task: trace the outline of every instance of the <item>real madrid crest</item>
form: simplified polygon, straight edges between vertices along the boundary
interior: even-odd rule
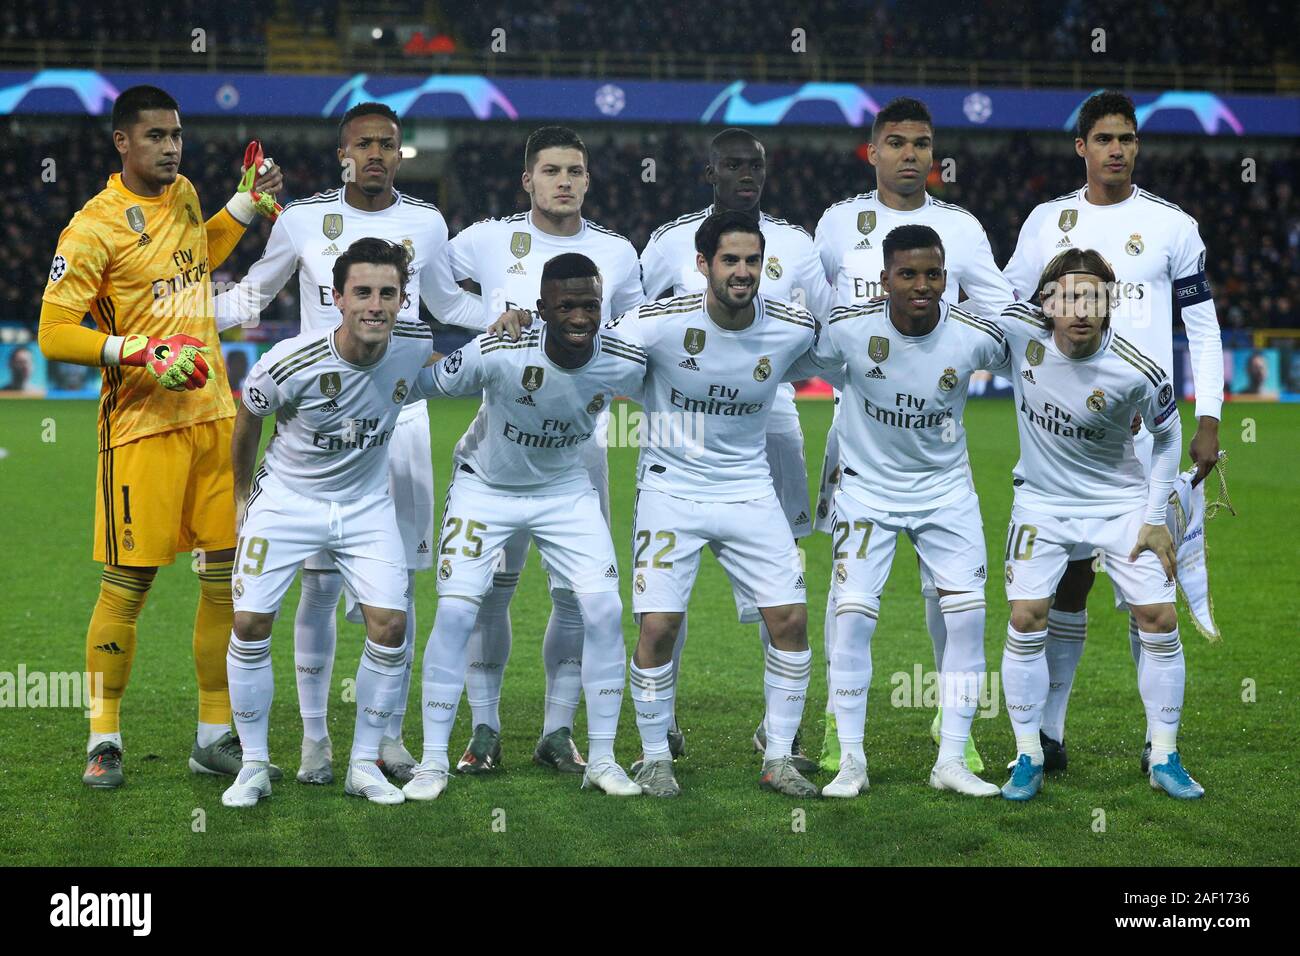
[[[753,372],[753,376],[756,381],[761,382],[765,381],[773,374],[769,357],[763,355],[759,360]]]
[[[1126,253],[1132,256],[1136,256],[1140,254],[1144,251],[1144,244],[1140,234],[1135,233],[1130,236],[1125,246]]]
[[[322,230],[324,235],[331,240],[337,239],[341,234],[343,230],[343,218],[341,214],[333,213],[324,215],[322,222]]]
[[[836,565],[835,572],[835,579],[838,584],[844,584],[847,580],[847,569],[844,563],[841,562]]]
[[[124,531],[123,540],[123,547],[128,551],[134,550],[135,545],[132,530],[128,528]]]
[[[939,380],[939,389],[946,391],[950,391],[955,388],[958,383],[958,378],[955,368],[949,367],[944,370]]]
[[[328,372],[321,375],[319,381],[320,392],[327,398],[334,399],[341,391],[341,375],[337,372]]]
[[[510,248],[511,253],[518,259],[521,259],[528,255],[531,248],[531,235],[526,232],[514,232],[511,237]]]
[[[1043,360],[1045,352],[1043,344],[1037,341],[1031,340],[1026,347],[1025,356],[1030,364],[1035,366],[1041,364]]]
[[[768,259],[765,269],[765,273],[770,279],[777,280],[782,276],[783,272],[782,268],[777,257],[771,255]]]
[[[586,409],[589,414],[597,414],[605,407],[605,397],[603,393],[597,393],[588,404]]]
[[[1094,389],[1092,393],[1087,399],[1085,404],[1091,411],[1099,413],[1105,410],[1106,404],[1104,393],[1101,389]]]
[[[1058,221],[1058,227],[1063,233],[1067,233],[1077,224],[1078,216],[1078,209],[1064,209],[1060,214]]]
[[[234,581],[232,587],[232,595],[237,599],[242,598],[244,591],[244,587],[242,583],[242,578],[234,578]]]
[[[683,342],[683,346],[686,352],[691,355],[697,355],[704,349],[705,345],[706,335],[704,330],[696,328],[687,328]]]
[[[542,386],[544,377],[544,368],[533,366],[527,366],[524,370],[521,382],[522,386],[529,392],[534,391]]]
[[[189,221],[192,226],[199,226],[199,221],[192,206],[187,203],[186,208]]]
[[[634,589],[636,593],[643,594],[646,589],[646,583],[644,575],[641,573],[637,573],[634,583]]]
[[[138,233],[143,233],[145,228],[145,217],[142,209],[139,205],[135,205],[128,208],[125,212],[125,216],[129,226],[134,231]]]
[[[439,579],[444,581],[449,579],[452,575],[452,565],[449,558],[444,558],[440,565],[438,573]]]
[[[408,262],[414,261],[415,256],[415,247],[412,239],[408,238],[402,238],[402,245],[407,255]]]
[[[400,404],[404,402],[409,390],[404,378],[400,378],[397,382],[392,395],[393,401]]]
[[[879,363],[887,359],[889,352],[889,340],[885,337],[872,335],[869,341],[868,355],[874,362]]]
[[[876,210],[866,210],[859,213],[857,219],[857,228],[860,233],[866,235],[873,231],[876,226]]]

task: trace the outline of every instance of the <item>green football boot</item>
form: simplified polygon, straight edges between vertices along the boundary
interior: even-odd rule
[[[81,781],[89,787],[100,789],[112,789],[120,787],[124,784],[124,774],[122,768],[122,750],[115,744],[110,741],[105,741],[96,746],[88,755],[86,768]]]
[[[533,755],[533,762],[541,766],[548,767],[562,773],[585,774],[588,765],[573,740],[571,729],[567,727],[562,727],[539,739]]]
[[[222,775],[237,777],[243,767],[243,750],[239,739],[232,731],[228,731],[207,747],[199,747],[196,737],[187,765],[192,773]],[[272,782],[279,782],[284,776],[279,768],[272,764],[267,767],[269,778]]]
[[[456,768],[458,772],[466,774],[485,774],[493,772],[501,766],[501,750],[500,733],[486,724],[479,724],[475,728],[470,741]]]
[[[840,744],[838,738],[837,723],[834,713],[826,713],[825,718],[825,731],[823,745],[819,763],[822,770],[829,773],[838,773],[840,768]]]

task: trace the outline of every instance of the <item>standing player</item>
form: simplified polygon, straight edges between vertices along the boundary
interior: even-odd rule
[[[1022,299],[1033,295],[1046,263],[1064,248],[1090,248],[1101,252],[1118,275],[1113,320],[1116,330],[1165,369],[1172,369],[1174,307],[1177,303],[1186,329],[1194,373],[1198,425],[1189,450],[1200,481],[1218,459],[1218,428],[1224,388],[1221,336],[1205,268],[1205,250],[1196,221],[1171,203],[1136,186],[1132,180],[1138,149],[1137,120],[1132,101],[1122,93],[1110,91],[1093,95],[1080,108],[1076,129],[1075,151],[1085,161],[1086,183],[1082,188],[1035,207],[1024,223],[1005,274]],[[1047,771],[1063,769],[1068,765],[1063,733],[1069,697],[1087,632],[1086,599],[1095,578],[1091,553],[1073,553],[1048,616],[1047,660],[1051,676],[1042,727]],[[1142,669],[1138,619],[1130,616],[1129,639],[1135,663]],[[1150,455],[1151,437],[1145,423],[1136,443],[1138,459],[1144,466]],[[1150,727],[1140,766],[1147,772]]]
[[[221,800],[226,806],[249,807],[270,794],[268,732],[273,683],[270,650],[272,626],[280,603],[304,559],[327,551],[360,605],[368,633],[356,680],[357,717],[345,792],[385,805],[404,802],[403,792],[388,782],[376,762],[391,714],[401,704],[406,672],[406,610],[410,596],[403,544],[389,484],[388,456],[402,407],[419,396],[416,378],[433,354],[430,329],[396,323],[407,289],[409,257],[401,245],[367,237],[353,243],[334,262],[332,299],[342,318],[336,328],[306,332],[280,342],[258,360],[246,379],[232,443],[234,495],[240,534],[233,585],[235,612],[227,662],[234,714],[245,742],[243,769]],[[253,475],[264,418],[274,415],[277,423],[260,469]]]
[[[976,777],[964,758],[985,665],[984,644],[986,562],[982,521],[971,473],[962,419],[971,372],[1004,367],[1008,360],[1004,335],[991,323],[943,301],[945,249],[938,233],[926,225],[907,225],[890,230],[882,242],[885,299],[835,310],[815,349],[817,360],[846,371],[837,426],[842,477],[833,502],[833,581],[836,634],[830,670],[840,750],[840,773],[821,793],[828,797],[857,797],[868,785],[863,739],[871,672],[871,643],[898,536],[905,533],[913,543],[925,575],[937,587],[947,638],[940,667],[942,719],[940,751],[930,776],[930,786],[971,796],[997,796],[999,788]]]
[[[504,218],[479,221],[459,233],[450,244],[451,266],[456,278],[478,283],[486,309],[485,322],[508,310],[539,301],[542,270],[547,260],[564,253],[581,253],[598,265],[604,287],[602,315],[606,320],[644,301],[636,251],[627,239],[583,218],[580,211],[590,182],[588,150],[574,131],[560,127],[542,127],[530,134],[525,147],[522,186],[530,198],[530,210]],[[475,730],[457,768],[468,773],[490,772],[500,763],[500,692],[512,640],[509,606],[527,555],[530,537],[521,531],[505,547],[490,590],[483,598],[469,651],[466,685]],[[585,764],[572,739],[572,727],[581,692],[583,624],[578,601],[568,589],[551,589],[553,607],[543,642],[546,682],[544,725],[534,755],[535,762],[564,772],[583,773]],[[604,445],[591,441],[583,446],[584,459],[608,520],[608,471]],[[600,427],[605,428],[607,412],[602,415]]]
[[[726,210],[707,217],[696,232],[697,267],[708,276],[707,290],[645,305],[619,318],[613,328],[648,356],[644,406],[649,421],[677,421],[667,434],[703,436],[698,443],[656,441],[643,447],[638,466],[638,491],[634,519],[634,606],[641,628],[630,679],[645,759],[635,779],[651,796],[668,797],[679,794],[668,741],[675,693],[672,658],[677,631],[689,601],[703,547],[713,550],[739,592],[750,597],[768,626],[771,642],[765,653],[766,741],[761,786],[792,796],[817,796],[817,789],[793,766],[791,748],[802,717],[812,663],[806,632],[806,591],[798,550],[775,492],[764,452],[768,418],[780,384],[816,338],[816,320],[803,308],[757,295],[766,245],[758,223],[747,213]]]
[[[601,282],[595,263],[581,254],[563,254],[544,263],[537,306],[543,323],[514,342],[492,335],[481,336],[421,374],[421,391],[458,397],[483,393],[483,410],[455,449],[455,481],[448,490],[439,545],[438,610],[424,656],[422,706],[425,734],[423,760],[404,792],[412,799],[436,799],[446,788],[449,776],[448,742],[465,679],[468,646],[481,599],[490,589],[499,551],[520,532],[536,540],[554,587],[567,589],[578,602],[585,627],[581,651],[581,678],[588,710],[589,760],[582,785],[629,797],[642,792],[615,761],[614,742],[627,672],[617,562],[599,491],[593,487],[581,450],[596,440],[602,412],[618,395],[639,393],[645,373],[645,355],[612,332],[601,332]]]
[[[739,210],[757,221],[765,240],[763,283],[765,297],[801,304],[822,322],[829,313],[832,295],[810,235],[801,227],[762,213],[759,207],[767,173],[765,150],[761,142],[745,130],[732,128],[721,132],[711,140],[705,178],[713,186],[713,205],[681,217],[656,229],[641,256],[642,282],[647,298],[672,297],[705,289],[707,282],[696,266],[695,232],[701,222],[716,211]],[[766,451],[775,490],[796,542],[812,531],[802,433],[792,385],[782,383],[767,423]],[[816,770],[817,764],[806,756],[798,733],[793,744],[795,767],[805,774]],[[684,615],[673,654],[673,677],[677,678],[688,625]],[[770,634],[755,607],[742,608],[742,620],[758,620],[764,650],[770,646]],[[669,738],[674,757],[682,754],[685,744],[673,714]],[[765,731],[761,723],[753,738],[756,751],[765,751]]]
[[[120,708],[136,649],[137,622],[159,566],[172,564],[177,552],[195,552],[201,590],[192,639],[199,695],[199,722],[189,764],[193,772],[234,774],[241,763],[240,743],[230,728],[230,706],[224,663],[231,621],[230,573],[236,539],[228,453],[234,411],[212,313],[210,274],[233,249],[256,212],[252,197],[242,190],[205,224],[194,186],[179,173],[183,137],[176,101],[159,87],[135,86],[119,94],[112,111],[113,138],[123,169],[78,212],[59,238],[40,312],[39,342],[46,359],[103,368],[93,556],[106,567],[87,635],[87,672],[103,676],[102,695],[94,700],[84,784],[107,789],[124,784]],[[269,160],[252,186],[273,196],[281,184],[280,173]],[[96,323],[94,330],[80,326],[88,311]]]
[[[447,261],[448,228],[439,209],[396,190],[393,182],[400,166],[402,133],[399,116],[384,104],[362,103],[346,111],[339,125],[337,158],[344,171],[345,186],[289,204],[275,223],[264,254],[235,289],[216,297],[219,327],[253,322],[297,270],[302,332],[322,332],[339,324],[339,311],[332,301],[333,267],[343,249],[360,237],[380,237],[403,246],[411,259],[411,283],[419,294],[405,297],[397,320],[402,329],[418,331],[420,301],[443,323],[482,328],[485,324],[481,301],[455,286]],[[434,486],[427,406],[421,401],[403,407],[389,452],[390,484],[407,557],[409,603],[406,609],[408,658],[404,689],[381,742],[381,766],[400,781],[408,780],[415,762],[401,739],[415,640],[415,573],[432,567],[431,545],[434,535]],[[325,785],[333,781],[332,750],[326,720],[336,641],[336,610],[344,581],[325,552],[305,561],[295,625],[295,667],[304,732],[298,781]]]
[[[882,295],[883,256],[881,238],[900,225],[926,225],[938,232],[946,252],[945,267],[949,278],[942,298],[955,306],[963,289],[971,301],[970,311],[977,315],[993,315],[1015,298],[1013,291],[996,266],[986,234],[976,218],[961,207],[932,198],[924,187],[933,162],[934,129],[929,111],[920,100],[899,97],[880,110],[873,123],[867,157],[876,171],[877,189],[829,206],[817,226],[814,239],[838,306],[857,305]],[[816,528],[830,532],[829,505],[841,473],[837,453],[837,436],[833,425],[828,440],[817,509]],[[927,627],[932,638],[936,668],[942,670],[946,636],[938,592],[922,570],[922,592],[925,597]],[[836,736],[828,699],[828,719],[822,766],[831,771],[838,767]],[[834,590],[828,597],[825,638],[828,664],[834,636]],[[971,736],[965,759],[973,772],[981,772],[983,765]],[[939,744],[941,716],[937,714],[931,726],[931,737]]]
[[[1015,495],[1007,542],[1005,579],[1011,614],[1002,664],[1003,688],[1019,752],[1002,795],[1011,800],[1030,800],[1042,787],[1045,756],[1040,726],[1050,679],[1046,652],[1049,606],[1071,556],[1081,547],[1099,555],[1136,620],[1143,652],[1137,680],[1152,734],[1149,775],[1151,786],[1179,799],[1198,799],[1205,791],[1182,767],[1176,744],[1187,676],[1174,599],[1175,553],[1166,522],[1167,503],[1181,454],[1181,428],[1172,383],[1162,367],[1109,324],[1116,275],[1099,251],[1068,248],[1050,260],[1035,291],[1045,305],[1042,311],[1021,302],[1008,307],[997,320],[1010,344],[1021,455],[1014,471]],[[1139,413],[1153,437],[1149,467],[1139,462],[1130,425]]]

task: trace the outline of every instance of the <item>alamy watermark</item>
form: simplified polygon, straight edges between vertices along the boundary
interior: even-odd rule
[[[102,672],[63,672],[28,671],[23,663],[16,672],[0,671],[0,708],[82,708],[87,718],[98,717],[102,712],[104,678]]]

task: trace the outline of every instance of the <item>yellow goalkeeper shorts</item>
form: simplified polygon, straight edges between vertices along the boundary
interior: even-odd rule
[[[151,567],[173,564],[176,553],[200,550],[211,552],[236,547],[232,470],[230,452],[234,418],[224,418],[149,436],[99,453],[95,507],[94,561],[132,567]]]

